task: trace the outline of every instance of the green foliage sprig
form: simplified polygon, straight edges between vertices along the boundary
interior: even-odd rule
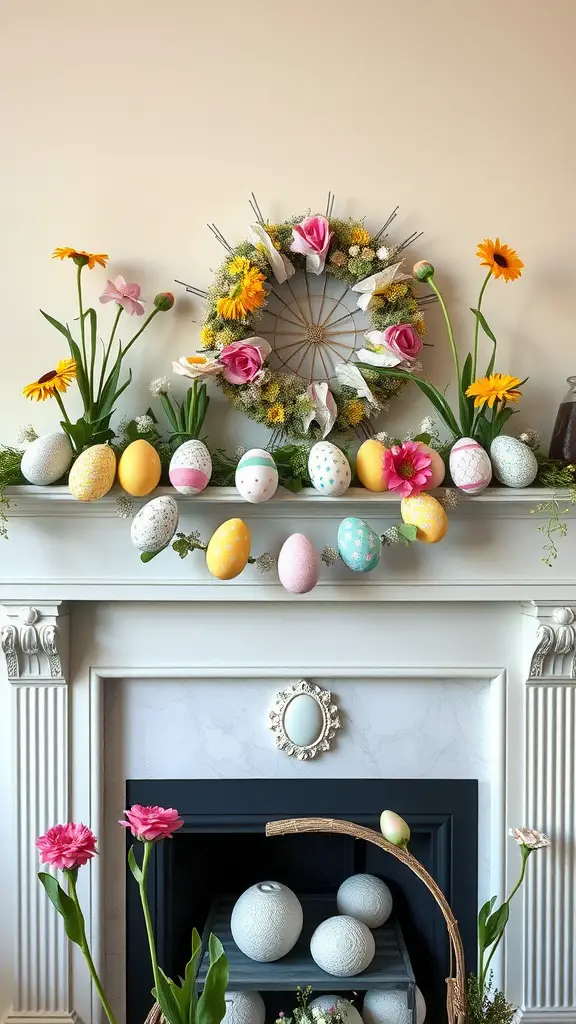
[[[466,1024],[512,1024],[516,1013],[516,1007],[509,1003],[504,994],[493,986],[492,973],[490,973],[486,985],[482,987],[477,976],[472,973],[467,977],[466,989],[467,1003]]]

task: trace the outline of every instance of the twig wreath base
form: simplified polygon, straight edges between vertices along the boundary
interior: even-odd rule
[[[272,348],[253,380],[233,382],[221,374],[215,379],[236,410],[273,431],[273,442],[285,437],[309,441],[354,430],[369,436],[371,423],[406,386],[399,376],[383,377],[368,370],[361,374],[354,363],[355,378],[340,372],[360,346],[365,331],[383,331],[394,325],[410,325],[422,339],[427,329],[422,309],[431,296],[416,297],[414,281],[400,272],[403,251],[420,235],[415,232],[396,244],[387,242],[387,230],[397,215],[397,207],[378,231],[371,234],[362,220],[333,218],[334,197],[329,194],[325,217],[308,218],[323,222],[326,240],[325,250],[320,257],[295,250],[296,229],[308,220],[299,216],[275,224],[264,218],[253,195],[251,203],[256,221],[247,240],[232,248],[215,225],[208,225],[228,253],[207,292],[186,284],[187,290],[207,300],[200,336],[203,356],[216,361],[228,346],[262,336]],[[314,418],[317,408],[311,388],[315,383],[329,387],[330,427]],[[354,309],[344,303],[351,290],[370,293],[361,306],[358,293],[351,296]],[[343,286],[339,294],[330,295],[329,282]],[[295,281],[304,274],[304,286],[299,297]],[[364,325],[358,328],[355,316],[363,317]],[[368,286],[376,274],[378,285]],[[320,293],[311,293],[318,281]]]

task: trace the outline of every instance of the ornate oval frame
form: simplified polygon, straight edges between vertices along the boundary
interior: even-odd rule
[[[333,701],[331,692],[303,679],[276,694],[274,706],[269,713],[269,727],[274,735],[277,747],[288,755],[303,761],[314,758],[318,753],[329,751],[336,732],[341,726],[338,707]],[[285,730],[284,719],[289,704],[300,695],[310,696],[317,702],[322,714],[323,724],[317,739],[307,746],[300,746],[291,740]]]

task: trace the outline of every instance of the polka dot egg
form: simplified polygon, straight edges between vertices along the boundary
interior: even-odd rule
[[[248,451],[241,458],[236,469],[235,480],[236,488],[243,499],[251,503],[259,503],[269,500],[276,492],[278,485],[278,473],[276,465],[270,453],[262,449],[256,448]]]
[[[322,441],[315,444],[310,451],[308,462],[308,469],[311,481],[316,490],[328,496],[340,496],[349,488],[351,480],[351,470],[347,459],[340,449],[328,441]]]
[[[338,530],[338,551],[345,564],[355,572],[368,572],[375,568],[379,561],[381,550],[381,539],[370,526],[362,519],[355,517],[347,517],[341,523]]]
[[[231,519],[222,524],[215,532],[209,541],[206,553],[206,562],[209,572],[218,579],[225,580],[230,580],[238,576],[246,566],[250,552],[251,536],[247,526],[241,519]]]

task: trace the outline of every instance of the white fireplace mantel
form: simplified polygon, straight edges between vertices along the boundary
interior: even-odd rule
[[[558,541],[559,558],[551,569],[542,563],[542,537],[531,509],[551,492],[491,490],[462,502],[450,516],[449,536],[440,545],[386,548],[376,572],[358,578],[342,565],[323,567],[319,587],[301,599],[285,593],[274,572],[262,576],[251,566],[236,580],[225,584],[210,578],[200,551],[182,561],[170,550],[144,566],[129,541],[129,521],[117,518],[114,492],[94,505],[79,505],[64,488],[11,488],[8,541],[2,545],[0,634],[6,680],[0,690],[0,795],[14,816],[0,821],[0,865],[12,893],[13,913],[0,916],[0,995],[3,1024],[70,1024],[77,1016],[87,1024],[99,1024],[100,1014],[80,959],[69,951],[59,923],[36,882],[35,838],[57,820],[84,820],[102,834],[106,758],[105,693],[134,679],[174,683],[183,702],[201,687],[203,707],[219,680],[246,688],[246,720],[258,746],[265,744],[265,709],[256,709],[251,686],[269,685],[270,693],[303,676],[330,686],[346,708],[348,687],[359,679],[384,688],[418,680],[430,687],[485,684],[489,689],[490,741],[483,757],[490,784],[489,810],[490,852],[484,898],[510,887],[516,874],[517,856],[504,836],[508,824],[535,825],[550,833],[554,845],[532,863],[523,901],[516,902],[498,977],[531,1024],[576,1024],[576,871],[574,806],[576,767],[576,509],[568,509],[568,535]],[[381,532],[400,518],[395,498],[352,490],[338,500],[311,493],[282,494],[263,506],[241,503],[234,489],[208,490],[196,498],[179,499],[182,531],[199,530],[205,540],[225,518],[243,517],[252,530],[252,554],[276,553],[290,532],[305,532],[319,548],[335,544],[338,522],[349,513],[363,517]],[[96,862],[79,876],[89,932],[100,965],[118,952],[105,948],[103,878]],[[314,765],[273,769],[331,773],[329,760]],[[192,777],[203,778],[206,768],[190,759]],[[567,495],[558,495],[561,509],[568,507]],[[344,729],[338,745],[351,742]],[[255,771],[249,757],[242,770]]]

